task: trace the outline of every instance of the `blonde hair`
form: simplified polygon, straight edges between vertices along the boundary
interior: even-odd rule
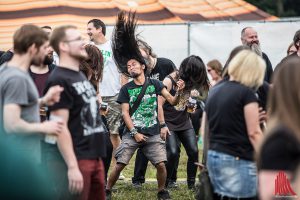
[[[231,61],[229,64],[228,69],[228,75],[236,81],[248,87],[252,88],[256,88],[256,89],[263,84],[264,74],[265,74],[266,66],[265,61],[259,56],[255,53],[249,50],[243,50],[237,54]]]

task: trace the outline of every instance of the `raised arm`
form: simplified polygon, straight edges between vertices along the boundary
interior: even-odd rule
[[[172,96],[166,88],[163,88],[161,92],[162,96],[172,105],[174,105],[178,104],[179,100],[180,93],[182,92],[185,85],[184,86],[184,81],[180,79],[181,80],[177,81],[177,91],[175,95],[176,96]]]

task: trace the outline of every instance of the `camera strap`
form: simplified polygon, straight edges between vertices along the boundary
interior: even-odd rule
[[[135,112],[139,105],[146,91],[146,89],[148,85],[149,82],[147,76],[145,79],[144,85],[143,83],[142,89],[140,93],[137,98],[137,100],[133,103],[132,107],[129,108],[129,115],[132,116],[134,112]]]

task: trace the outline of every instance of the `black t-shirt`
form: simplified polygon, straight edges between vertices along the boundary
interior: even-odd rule
[[[209,126],[210,144],[210,149],[225,153],[248,160],[253,160],[253,148],[248,137],[245,119],[244,116],[244,106],[248,104],[253,102],[257,102],[257,98],[254,92],[249,88],[237,82],[233,81],[226,81],[221,83],[214,86],[211,90],[208,97],[206,104],[205,109],[207,116]]]
[[[159,128],[157,106],[157,95],[161,95],[161,92],[164,87],[161,81],[153,79],[149,79],[149,84],[141,101],[138,107],[131,117],[135,128],[141,133],[150,136],[160,134]],[[130,108],[136,100],[142,89],[142,85],[136,85],[133,80],[122,87],[119,94],[117,101],[119,104],[125,103],[129,103]]]
[[[259,168],[263,170],[282,170],[286,171],[295,172],[300,163],[300,143],[291,130],[284,126],[280,125],[274,129],[271,134],[266,140],[264,144],[261,149],[259,165]]]
[[[260,86],[257,91],[258,99],[259,106],[263,108],[263,110],[267,111],[266,110],[267,102],[269,90],[269,82],[268,84],[265,80],[263,83],[264,84]]]
[[[176,110],[173,105],[172,106],[167,100],[163,106],[164,114],[165,121],[170,131],[180,131],[187,130],[193,128],[190,118],[190,116],[186,109],[186,107],[184,110],[180,111]],[[175,87],[176,87],[176,83],[174,79],[170,76],[166,76],[171,79],[172,83],[172,87],[170,91],[170,94],[174,96],[176,92]]]
[[[269,83],[271,82],[271,78],[273,73],[273,70],[272,65],[268,57],[265,53],[262,53],[262,58],[265,60],[266,64],[266,68],[264,80],[265,81]]]
[[[157,58],[157,62],[154,68],[150,73],[150,78],[152,79],[156,79],[162,81],[163,81],[166,76],[173,72],[176,68],[174,63],[170,60],[166,58]]]
[[[98,111],[99,106],[98,106],[95,89],[82,72],[72,70],[60,67],[56,67],[50,75],[46,85],[45,92],[52,86],[57,85],[63,86],[64,90],[61,94],[60,102],[49,107],[49,111],[52,111],[60,109],[69,109],[69,114],[68,127],[71,134],[74,149],[77,159],[94,159],[106,156],[106,147],[104,133],[107,131],[101,119],[101,117]]]

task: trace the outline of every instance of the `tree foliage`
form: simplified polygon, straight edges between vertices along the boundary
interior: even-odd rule
[[[289,17],[300,16],[300,1],[298,0],[246,0],[246,1],[271,14],[280,17]]]

